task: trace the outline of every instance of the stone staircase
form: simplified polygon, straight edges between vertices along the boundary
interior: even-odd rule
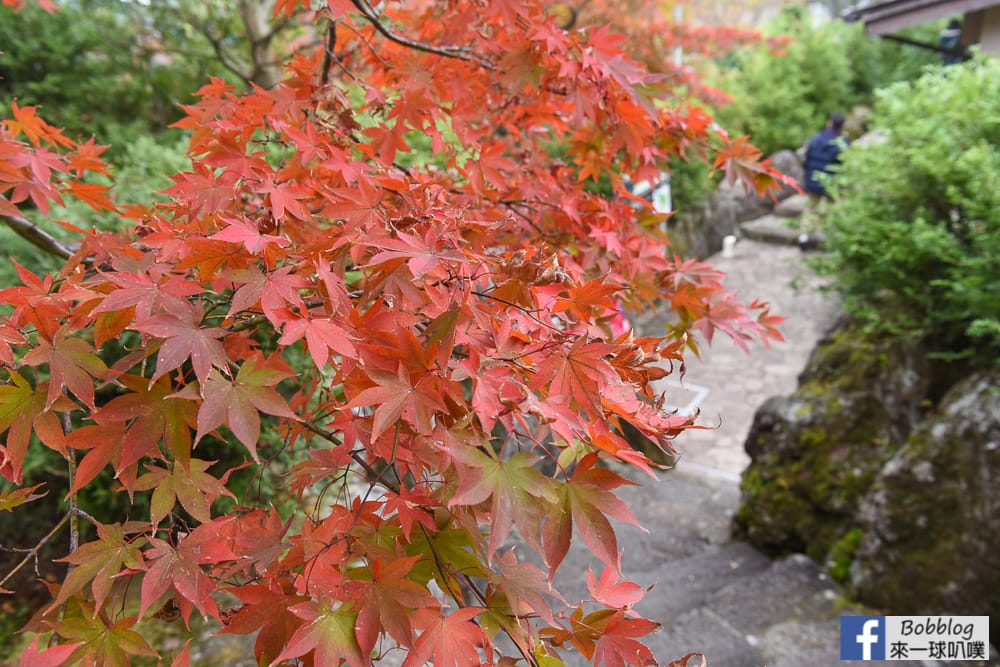
[[[822,233],[815,229],[815,224],[810,213],[812,207],[806,195],[794,195],[776,205],[773,212],[739,224],[740,232],[745,238],[761,242],[784,245],[804,245],[806,249],[821,249],[823,242]]]
[[[646,640],[658,659],[665,663],[693,652],[703,653],[710,667],[831,667],[847,664],[839,661],[839,614],[849,611],[836,584],[814,563],[801,554],[774,561],[747,544],[729,540],[729,521],[739,502],[739,486],[730,479],[679,466],[656,484],[644,479],[642,487],[631,487],[620,492],[648,533],[630,526],[618,527],[625,574],[644,586],[654,586],[635,610],[664,624],[660,630]],[[572,550],[555,581],[568,597],[587,597],[583,574],[589,566],[598,574],[603,566],[580,550]],[[567,664],[583,666],[589,663],[574,654]]]
[[[774,561],[748,544],[730,540],[730,522],[739,504],[739,460],[732,450],[741,449],[755,409],[770,396],[790,392],[810,351],[835,316],[836,307],[820,295],[819,282],[803,266],[798,247],[803,231],[811,236],[806,249],[821,247],[822,239],[810,221],[808,198],[797,196],[780,203],[771,214],[743,223],[735,254],[727,259],[719,255],[708,261],[728,274],[727,286],[745,299],[760,295],[776,305],[776,313],[785,316],[786,343],[745,355],[719,339],[704,353],[703,369],[694,364],[688,379],[711,387],[715,403],[707,402],[709,422],[717,405],[723,419],[719,429],[690,433],[692,442],[679,464],[656,480],[635,478],[642,485],[618,490],[648,533],[629,525],[617,525],[624,575],[644,586],[654,586],[635,608],[642,615],[663,624],[659,631],[645,640],[663,665],[694,651],[703,654],[709,667],[837,667],[857,663],[839,660],[839,616],[877,612],[858,610],[844,597],[838,585],[818,565],[802,554]],[[603,565],[583,549],[573,548],[555,580],[568,599],[588,598],[584,574],[589,566],[599,575]],[[645,314],[634,323],[644,335],[658,334],[660,314]],[[568,665],[590,664],[578,655],[566,655]],[[942,663],[902,661],[892,664],[931,667]],[[802,287],[788,288],[793,281]]]

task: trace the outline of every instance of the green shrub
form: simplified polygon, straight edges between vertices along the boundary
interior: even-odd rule
[[[735,101],[718,110],[717,119],[734,134],[748,134],[766,155],[785,148],[796,148],[822,127],[827,116],[834,111],[847,111],[857,104],[870,104],[875,90],[895,82],[915,78],[923,68],[940,61],[936,54],[867,36],[862,25],[834,21],[816,25],[789,12],[764,31],[772,37],[782,36],[792,41],[776,51],[764,43],[738,51],[729,59],[717,85],[732,95]],[[907,36],[924,41],[936,42],[937,24],[908,31]]]
[[[982,59],[960,66],[933,69],[914,83],[894,85],[880,93],[872,123],[885,138],[883,143],[851,147],[843,156],[843,165],[832,186],[835,199],[825,223],[831,256],[825,265],[844,294],[848,310],[864,319],[872,332],[925,339],[937,355],[997,361],[1000,347],[1000,145],[1000,61]]]
[[[44,117],[71,137],[85,139],[93,135],[99,143],[113,145],[107,157],[116,162],[125,146],[144,134],[161,132],[184,113],[177,105],[193,101],[192,91],[222,69],[218,63],[159,52],[157,41],[141,14],[130,11],[130,5],[113,0],[64,0],[51,15],[33,4],[19,11],[0,6],[0,109],[8,109],[12,99],[22,106],[41,105]]]

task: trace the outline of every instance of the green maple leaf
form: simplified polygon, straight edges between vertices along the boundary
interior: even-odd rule
[[[67,659],[65,664],[81,664],[110,667],[126,667],[130,664],[129,655],[157,656],[157,654],[139,634],[131,629],[137,619],[133,617],[126,617],[112,623],[101,614],[95,614],[89,603],[78,601],[69,601],[62,618],[54,627],[60,637],[69,642],[80,644]]]
[[[260,435],[260,412],[295,420],[299,417],[289,409],[285,399],[272,387],[293,374],[283,369],[263,363],[259,357],[250,357],[241,367],[233,383],[213,369],[204,384],[203,393],[205,399],[198,412],[196,441],[221,425],[226,425],[249,451],[254,460],[258,460],[256,448]]]
[[[491,499],[491,519],[490,550],[493,554],[501,546],[515,524],[528,544],[540,550],[540,530],[542,517],[549,506],[557,503],[559,499],[553,487],[553,482],[533,467],[538,459],[526,453],[519,453],[506,460],[492,458],[475,447],[460,447],[450,450],[456,460],[465,465],[459,466],[460,484],[449,505],[475,505]]]
[[[370,664],[370,660],[364,658],[360,649],[355,632],[357,614],[343,606],[333,611],[310,600],[291,607],[290,611],[307,622],[293,634],[284,651],[270,664],[274,665],[315,651],[313,663],[317,665],[338,665],[344,660],[352,667],[363,667]]]
[[[143,542],[142,538],[129,542],[121,526],[117,524],[98,524],[97,529],[99,539],[82,545],[68,556],[60,560],[73,565],[61,587],[53,606],[58,606],[65,602],[90,582],[96,607],[99,609],[110,590],[114,579],[120,574],[123,566],[133,570],[142,570],[146,568],[140,549]]]
[[[139,490],[153,489],[150,512],[150,518],[153,525],[158,525],[167,514],[172,511],[177,501],[196,519],[203,523],[211,520],[210,508],[213,501],[221,495],[236,497],[225,487],[224,482],[206,472],[212,462],[195,459],[189,459],[187,467],[179,462],[174,463],[173,469],[169,471],[163,468],[153,468],[135,482],[135,488]]]
[[[0,511],[10,511],[19,506],[45,496],[47,492],[36,494],[32,493],[45,484],[38,484],[34,486],[0,492]]]

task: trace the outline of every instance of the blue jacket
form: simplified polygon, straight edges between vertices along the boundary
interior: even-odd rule
[[[818,182],[816,177],[818,173],[832,173],[830,167],[838,163],[843,139],[828,128],[825,128],[812,137],[808,145],[805,161],[805,191],[825,196],[827,194],[822,184]]]

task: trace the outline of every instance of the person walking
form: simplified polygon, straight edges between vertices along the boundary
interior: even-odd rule
[[[839,162],[840,154],[845,142],[841,136],[845,117],[843,113],[836,112],[831,114],[825,127],[811,138],[807,147],[805,159],[805,180],[804,189],[814,203],[822,199],[829,199],[829,195],[826,190],[824,185],[818,178],[819,174],[828,174],[832,173],[831,167]]]
[[[962,30],[961,23],[956,19],[951,19],[945,29],[940,32],[939,39],[939,44],[943,63],[946,65],[953,65],[963,62],[967,57],[960,43],[961,42]]]

